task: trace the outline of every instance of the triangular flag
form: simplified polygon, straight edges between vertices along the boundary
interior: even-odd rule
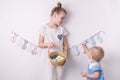
[[[80,55],[80,53],[78,49],[78,46],[76,45],[72,47],[73,52],[78,56]]]
[[[24,44],[22,45],[22,49],[25,50],[28,43],[28,41],[24,40]]]
[[[96,41],[95,41],[94,37],[90,37],[91,44],[94,46],[96,45]]]
[[[97,41],[100,43],[104,42],[103,41],[102,36],[101,38],[100,33],[96,35]]]
[[[18,36],[18,34],[14,33],[13,31],[11,34],[11,40],[14,44],[16,40],[16,39]]]
[[[28,42],[26,49],[28,52],[32,53],[32,50],[33,44]]]
[[[37,54],[37,46],[33,46],[32,53],[33,55]]]
[[[20,37],[19,36],[16,40],[15,44],[20,47],[24,44],[24,39],[23,39]]]
[[[82,46],[82,45],[84,43],[78,45],[79,54],[80,53],[84,53],[84,50]]]

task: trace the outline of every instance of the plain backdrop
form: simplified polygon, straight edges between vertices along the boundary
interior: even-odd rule
[[[55,7],[57,2],[60,1],[63,5],[63,7],[67,10],[68,14],[63,24],[69,33],[68,39],[69,47],[71,47],[78,44],[86,39],[95,33],[101,30],[105,31],[104,41],[99,45],[104,48],[105,52],[105,56],[101,62],[102,63],[105,74],[105,80],[119,80],[120,78],[119,74],[120,74],[119,70],[120,62],[119,64],[120,58],[120,42],[119,44],[120,38],[120,21],[120,0],[0,0],[0,80],[46,80],[46,75],[45,68],[44,59],[41,52],[40,55],[33,55],[25,50],[23,50],[19,47],[13,44],[10,40],[10,35],[12,31],[14,31],[20,35],[22,37],[27,40],[36,45],[38,45],[39,31],[40,26],[43,24],[48,22],[50,18],[50,12],[53,7]],[[86,71],[87,69],[87,65],[88,61],[87,56],[82,53],[78,56],[77,57],[75,53],[69,51],[69,55],[67,63],[65,65],[64,80],[83,80],[83,77],[79,76],[81,71]]]

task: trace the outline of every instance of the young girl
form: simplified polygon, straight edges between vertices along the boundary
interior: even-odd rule
[[[104,52],[102,48],[97,46],[95,46],[89,49],[87,48],[86,44],[81,45],[83,46],[85,52],[90,60],[90,62],[88,66],[88,72],[87,73],[85,72],[81,72],[81,74],[82,76],[87,78],[87,80],[104,80],[104,76],[103,71],[101,68],[100,64],[100,60],[104,57]]]
[[[67,50],[67,41],[66,37],[67,33],[63,26],[61,26],[62,23],[64,19],[67,14],[66,10],[65,9],[60,6],[62,6],[60,2],[58,2],[56,7],[53,8],[51,12],[51,16],[50,21],[41,27],[40,31],[39,40],[39,45],[41,49],[42,47],[45,51],[44,55],[45,53],[46,55],[46,59],[48,59],[48,55],[48,50],[49,48],[50,52],[55,51],[63,52],[64,53],[63,47]],[[48,61],[48,65],[49,69],[48,68],[49,76],[49,80],[62,80],[62,76],[63,66],[59,67],[53,66],[49,61],[49,59]],[[65,57],[66,56],[67,59],[67,53],[66,51]]]

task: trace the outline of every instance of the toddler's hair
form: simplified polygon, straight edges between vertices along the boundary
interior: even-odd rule
[[[101,47],[97,46],[93,46],[95,47],[91,47],[95,50],[94,51],[92,54],[93,59],[98,62],[100,62],[100,61],[104,56],[104,51]]]

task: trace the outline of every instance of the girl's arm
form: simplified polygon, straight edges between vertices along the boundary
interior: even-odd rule
[[[47,48],[48,46],[48,44],[46,43],[44,43],[44,37],[40,35],[39,38],[39,47],[42,48]]]
[[[39,47],[42,48],[52,48],[56,45],[52,42],[44,43],[44,37],[40,35],[39,38]]]
[[[64,52],[67,58],[68,54],[68,45],[66,36],[64,36],[63,40]]]
[[[83,77],[92,78],[99,78],[99,74],[100,76],[99,72],[94,72],[93,74],[89,74],[85,72],[81,72],[81,74]]]

